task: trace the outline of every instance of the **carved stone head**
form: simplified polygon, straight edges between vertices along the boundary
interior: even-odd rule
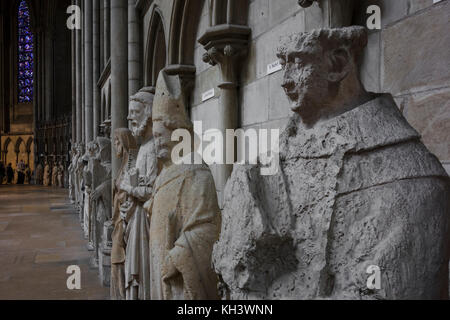
[[[153,134],[155,138],[155,146],[158,159],[167,159],[170,157],[172,148],[178,143],[171,140],[172,132],[177,129],[185,129],[192,131],[192,124],[187,114],[181,83],[179,76],[169,76],[163,69],[159,75],[157,82],[153,111]]]
[[[115,130],[114,139],[114,144],[116,152],[116,156],[119,158],[123,157],[124,153],[128,153],[130,149],[137,149],[136,141],[132,134],[132,133],[129,129],[125,128],[119,128]]]
[[[306,33],[296,34],[283,38],[277,55],[284,68],[284,79],[282,85],[292,105],[292,110],[300,114],[302,118],[315,117],[335,102],[336,97],[342,94],[342,83],[347,80],[355,83],[348,83],[348,87],[359,88],[359,83],[357,63],[361,54],[367,43],[367,30],[362,27],[353,26],[348,28],[330,29],[321,29]]]
[[[135,137],[140,137],[144,136],[148,129],[151,132],[152,110],[154,95],[151,91],[151,88],[143,88],[136,94],[130,98],[129,110],[128,119],[130,122],[130,128],[132,132]]]
[[[92,141],[87,144],[86,153],[84,160],[87,160],[95,158],[99,150],[99,146],[96,140]]]
[[[98,147],[96,151],[95,158],[95,159],[100,161],[103,163],[107,163],[111,162],[111,142],[108,138],[102,137],[97,137],[96,143]]]

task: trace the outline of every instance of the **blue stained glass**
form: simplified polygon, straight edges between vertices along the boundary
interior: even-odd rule
[[[30,26],[30,15],[28,6],[26,0],[21,0],[18,11],[18,79],[19,95],[18,97],[19,103],[23,103],[32,102],[33,96],[33,74],[34,60],[33,51],[34,47],[33,40],[33,35]]]

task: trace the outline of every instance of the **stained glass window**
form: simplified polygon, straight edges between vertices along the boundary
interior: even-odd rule
[[[33,67],[34,63],[33,48],[33,36],[30,25],[30,13],[26,0],[21,0],[18,10],[18,90],[18,97],[19,103],[23,103],[32,102],[33,98]]]

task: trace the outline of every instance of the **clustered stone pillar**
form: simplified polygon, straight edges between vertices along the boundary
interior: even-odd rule
[[[138,18],[138,13],[135,5],[136,1],[134,0],[128,0],[128,79],[129,83],[128,86],[129,96],[133,95],[139,91],[140,87],[141,69],[140,52],[139,50],[140,48],[139,44],[140,36]]]
[[[82,117],[81,116],[82,122],[82,126],[81,124],[82,132],[82,139],[81,139],[83,143],[86,143],[85,126],[85,93],[86,95],[85,86],[85,32],[85,1],[87,0],[81,0],[81,8],[83,13],[82,16],[82,20],[81,24],[82,28],[81,33],[81,67],[82,73],[81,77],[82,81],[81,86],[81,97],[82,105],[81,109]]]
[[[76,30],[75,33],[76,43],[76,47],[75,51],[76,55],[75,62],[76,60],[76,136],[77,142],[83,142],[82,135],[82,98],[81,100],[82,94],[82,62],[81,64],[82,56],[81,31],[81,30]],[[81,6],[81,0],[77,0],[75,5]]]
[[[72,121],[72,126],[71,139],[72,145],[76,142],[77,138],[76,137],[76,30],[72,30],[71,35],[71,66],[72,88],[72,115],[71,113]]]
[[[110,57],[110,48],[111,38],[110,31],[111,23],[110,25],[111,13],[111,0],[104,0],[104,22],[103,20],[104,26],[103,30],[104,34],[103,38],[104,42],[103,45],[104,65],[106,66],[108,61]]]
[[[92,49],[92,31],[93,23],[92,25],[93,13],[93,0],[85,0],[84,17],[84,32],[85,36],[84,40],[85,46],[85,76],[84,80],[85,88],[85,141],[89,142],[93,140],[93,78],[92,76],[93,72]]]
[[[124,128],[128,127],[127,117],[128,109],[128,80],[126,76],[128,73],[127,27],[128,21],[127,14],[128,4],[127,0],[111,0],[111,33],[112,37],[111,46],[111,111],[112,133],[118,128]],[[118,157],[112,157],[112,179],[115,180],[120,165]],[[113,143],[113,154],[115,154],[115,148]]]
[[[92,79],[93,91],[93,134],[94,138],[98,136],[99,132],[100,120],[100,106],[101,102],[100,95],[100,89],[97,84],[100,76],[100,20],[99,22],[100,14],[100,0],[93,0],[93,75]]]

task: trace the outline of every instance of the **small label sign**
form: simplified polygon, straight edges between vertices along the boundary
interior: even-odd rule
[[[205,101],[210,99],[214,97],[215,95],[215,91],[214,89],[214,88],[207,91],[202,94],[202,102],[206,102]]]
[[[276,61],[268,65],[267,66],[267,74],[269,75],[276,72],[281,70],[282,68],[282,67],[279,60]]]

